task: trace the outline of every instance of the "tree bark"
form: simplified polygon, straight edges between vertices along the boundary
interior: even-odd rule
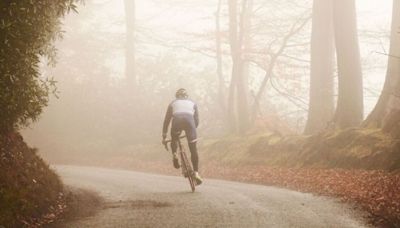
[[[248,130],[249,126],[249,110],[248,99],[249,95],[248,84],[248,73],[245,72],[246,61],[243,59],[244,55],[245,40],[247,36],[250,38],[249,32],[250,32],[248,27],[250,22],[251,13],[249,10],[249,0],[242,0],[241,15],[240,24],[239,28],[240,28],[238,36],[239,37],[237,57],[238,61],[237,62],[237,100],[238,126],[239,134],[244,134]]]
[[[333,9],[332,0],[314,0],[313,4],[312,23],[311,48],[310,90],[308,118],[304,133],[307,134],[311,134],[320,131],[326,127],[327,123],[332,120],[334,109],[334,101],[333,92],[334,78],[333,74],[334,70],[334,56]]]
[[[248,101],[246,93],[246,87],[249,85],[244,81],[243,74],[243,60],[242,55],[243,33],[243,29],[238,30],[239,25],[238,20],[238,13],[237,0],[228,0],[229,16],[229,38],[231,50],[232,64],[232,72],[229,95],[228,102],[228,110],[230,117],[231,129],[235,132],[242,134],[246,131],[249,125]],[[244,24],[240,24],[240,28],[242,28]],[[240,23],[243,23],[243,20],[240,20]],[[246,0],[242,0],[246,2]],[[245,10],[244,8],[241,10]]]
[[[126,46],[125,73],[126,79],[128,83],[128,88],[135,92],[137,84],[136,71],[136,66],[135,68],[136,63],[135,58],[135,16],[136,12],[135,11],[135,0],[124,0],[125,7],[126,29]]]
[[[249,53],[251,52],[252,46],[252,40],[251,35],[253,8],[254,3],[253,0],[246,0],[248,1],[243,1],[242,10],[242,15],[243,25],[241,29],[241,33],[243,34],[243,55],[242,53],[243,59],[243,78],[245,94],[248,101],[250,99],[249,84],[250,68]]]
[[[220,22],[221,12],[222,0],[219,0],[218,2],[216,14],[216,25],[215,23],[216,28],[216,32],[215,36],[216,40],[216,59],[217,67],[218,87],[218,95],[219,103],[224,113],[226,111],[225,96],[225,89],[223,73],[222,60],[222,52],[221,35]]]
[[[393,0],[392,23],[391,27],[390,46],[388,60],[388,64],[385,82],[382,92],[378,101],[375,107],[364,122],[363,125],[365,126],[378,127],[384,127],[388,121],[389,117],[392,113],[398,113],[400,108],[400,1],[396,0]]]
[[[228,105],[228,111],[230,126],[231,131],[236,132],[238,128],[237,123],[237,116],[235,110],[235,99],[237,79],[237,67],[239,59],[238,58],[238,39],[237,34],[238,34],[237,30],[238,26],[237,21],[237,0],[228,0],[229,22],[229,40],[230,48],[232,63],[231,78],[229,90]]]
[[[334,117],[334,121],[337,127],[342,128],[354,127],[359,125],[363,118],[363,84],[357,31],[356,14],[355,0],[333,0],[333,19],[335,39],[337,57],[338,71],[338,99],[336,112]]]

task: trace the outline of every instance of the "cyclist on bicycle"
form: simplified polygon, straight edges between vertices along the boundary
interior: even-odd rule
[[[177,141],[182,131],[185,131],[191,155],[191,160],[195,174],[194,173],[194,177],[198,185],[202,183],[202,179],[198,172],[198,164],[199,162],[196,141],[197,143],[197,134],[196,129],[199,123],[199,119],[198,110],[196,103],[188,98],[187,91],[182,88],[177,90],[175,95],[176,99],[169,104],[165,117],[163,125],[163,134],[162,132],[163,144],[166,138],[169,125],[172,118],[171,133],[171,146],[173,158],[173,164],[176,169],[180,169],[180,166],[177,154]]]

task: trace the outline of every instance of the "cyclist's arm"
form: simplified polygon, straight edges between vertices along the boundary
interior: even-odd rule
[[[164,119],[163,128],[163,133],[162,133],[164,138],[166,137],[168,129],[169,124],[172,118],[172,107],[170,104],[167,109],[167,111]]]
[[[195,103],[194,110],[194,119],[196,127],[197,128],[199,124],[199,117],[197,105]]]

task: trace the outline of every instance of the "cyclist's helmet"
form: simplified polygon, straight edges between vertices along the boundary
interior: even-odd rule
[[[179,98],[182,99],[188,98],[188,95],[186,89],[182,88],[181,88],[177,90],[175,96],[175,97],[179,99]]]

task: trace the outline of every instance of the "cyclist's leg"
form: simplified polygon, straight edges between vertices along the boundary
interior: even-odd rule
[[[197,133],[195,125],[193,118],[186,120],[185,133],[187,137],[188,144],[191,155],[191,159],[194,171],[197,172],[198,172],[199,166],[199,160],[197,148]]]
[[[177,150],[179,137],[181,133],[179,121],[177,121],[174,119],[173,118],[171,129],[171,147],[173,158],[173,165],[176,169],[180,168],[180,166],[177,154]]]
[[[193,117],[187,119],[185,126],[185,131],[187,138],[189,147],[191,154],[191,161],[193,166],[194,174],[194,178],[196,182],[196,185],[200,185],[203,181],[198,172],[199,170],[199,158],[197,148],[197,133],[195,123]]]
[[[197,142],[191,142],[189,143],[189,147],[191,154],[191,159],[193,167],[193,170],[196,172],[198,172],[199,166],[199,161],[197,149]]]
[[[171,137],[171,149],[173,154],[177,152],[178,143],[177,142],[181,133],[181,126],[180,121],[178,121],[175,119],[172,120],[171,129],[171,133],[170,131]]]
[[[177,134],[173,134],[171,131],[171,149],[173,154],[175,154],[177,151],[177,146],[178,148],[177,141],[176,137],[172,136]]]
[[[196,181],[196,185],[198,185],[202,184],[203,181],[201,177],[198,172],[199,170],[199,158],[197,148],[197,134],[195,125],[194,121],[191,121],[185,129],[185,132],[187,136],[189,147],[191,154],[191,159],[193,167],[194,173],[194,177]]]

